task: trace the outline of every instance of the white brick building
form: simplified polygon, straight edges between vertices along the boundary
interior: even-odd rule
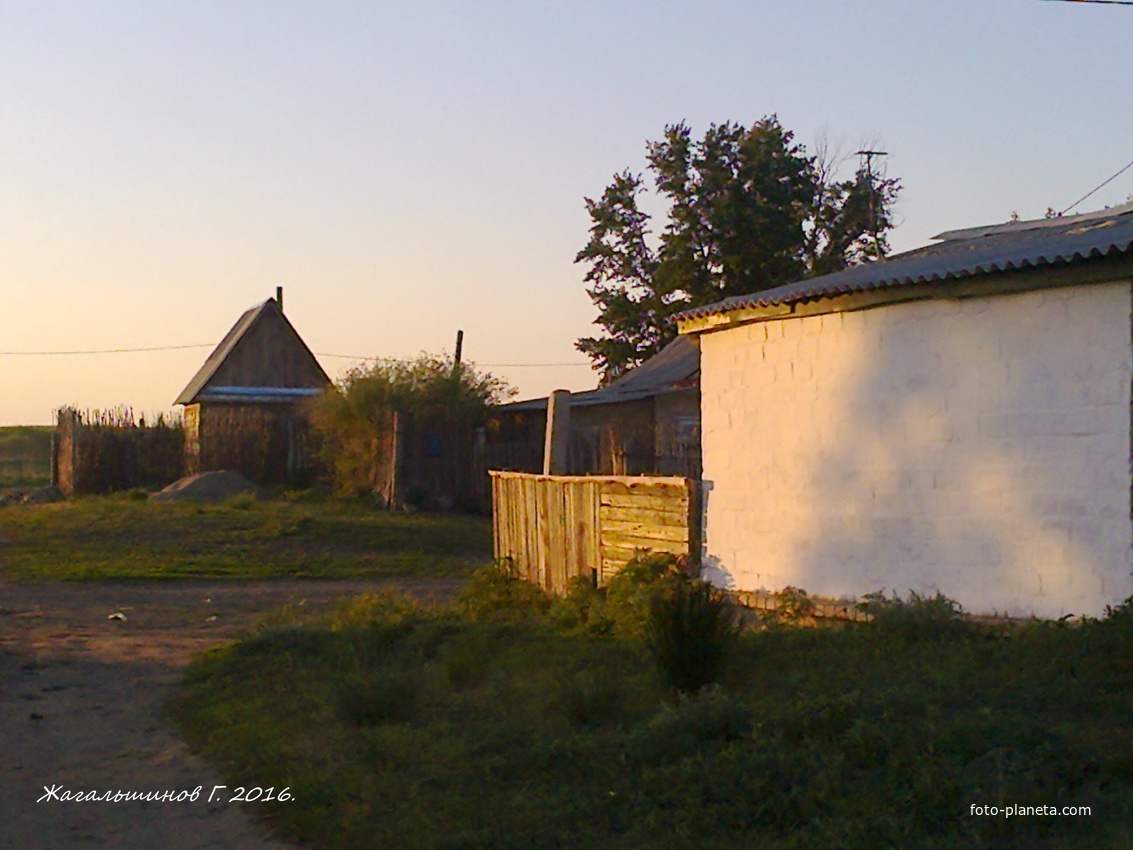
[[[941,243],[874,264],[685,312],[678,318],[682,332],[696,336],[701,348],[702,451],[705,488],[704,561],[715,580],[740,590],[776,591],[791,585],[825,597],[855,597],[876,590],[942,592],[973,612],[1024,615],[1099,614],[1133,594],[1133,525],[1131,517],[1131,382],[1133,375],[1133,205],[1098,214],[947,233]]]

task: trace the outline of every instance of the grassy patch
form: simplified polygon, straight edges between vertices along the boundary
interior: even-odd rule
[[[1133,833],[1133,734],[1128,723],[1133,682],[1133,613],[1079,626],[1035,624],[1006,639],[971,630],[941,629],[938,610],[903,612],[898,626],[864,624],[822,630],[776,627],[739,636],[723,683],[672,701],[641,638],[578,628],[579,620],[482,580],[469,593],[519,600],[526,615],[498,617],[466,598],[449,609],[422,608],[400,597],[369,597],[319,624],[279,624],[250,639],[205,656],[193,666],[171,709],[191,743],[221,767],[230,782],[291,787],[295,800],[261,807],[282,836],[320,848],[657,848],[703,846],[730,848],[1064,848],[1129,845]],[[1089,817],[982,817],[970,815],[971,805],[1091,806]]]
[[[0,509],[0,531],[8,542],[0,551],[0,576],[11,579],[98,579],[224,577],[247,579],[275,577],[349,578],[392,577],[441,578],[459,576],[491,558],[491,528],[486,518],[419,514],[405,515],[377,511],[358,501],[308,499],[265,502],[233,500],[229,505],[205,506],[187,503],[152,503],[128,493],[115,496],[89,497],[54,504],[30,506],[16,505]]]
[[[52,426],[0,426],[0,489],[46,485],[50,483],[50,455]]]

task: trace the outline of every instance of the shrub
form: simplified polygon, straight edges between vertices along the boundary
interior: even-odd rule
[[[911,591],[906,601],[901,599],[894,593],[890,598],[885,596],[883,591],[866,595],[856,607],[872,615],[873,626],[881,632],[894,635],[906,640],[938,639],[962,635],[973,631],[973,626],[964,616],[963,608],[955,601],[938,593],[931,598]]]
[[[682,696],[674,705],[665,707],[644,726],[637,729],[628,737],[627,748],[630,759],[648,764],[672,763],[703,754],[705,750],[717,748],[750,734],[752,727],[750,709],[713,686],[693,696]]]
[[[666,592],[654,598],[645,628],[646,644],[656,664],[663,683],[671,693],[693,694],[720,680],[739,633],[738,626],[731,602],[723,591],[699,580],[684,580],[674,583]]]
[[[685,571],[683,562],[672,554],[641,551],[609,581],[605,588],[604,615],[609,618],[616,633],[628,637],[640,637],[644,635],[647,621],[654,601],[685,580]]]
[[[564,713],[574,727],[599,727],[611,724],[623,717],[624,695],[615,676],[605,666],[593,669],[586,669],[576,672],[560,684],[560,703]]]
[[[569,580],[565,595],[554,598],[549,612],[551,620],[566,633],[589,635],[602,635],[611,633],[615,625],[607,610],[605,589],[597,587],[591,576],[579,575]]]
[[[493,656],[490,642],[485,635],[478,632],[465,632],[459,638],[447,644],[444,660],[445,670],[449,684],[455,689],[460,690],[478,686],[484,682],[492,668]]]
[[[542,589],[520,577],[511,562],[506,561],[486,566],[474,572],[456,601],[456,611],[472,621],[492,620],[506,622],[542,618],[551,606],[551,597]]]

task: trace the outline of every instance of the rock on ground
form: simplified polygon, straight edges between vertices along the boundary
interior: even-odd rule
[[[223,470],[204,472],[183,478],[169,485],[162,490],[151,495],[150,499],[161,501],[193,500],[202,502],[217,503],[222,502],[235,495],[246,493],[259,497],[260,493],[258,486],[238,472]]]

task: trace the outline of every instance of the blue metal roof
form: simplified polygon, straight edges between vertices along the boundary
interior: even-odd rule
[[[1018,222],[946,232],[936,237],[940,242],[879,261],[852,267],[838,272],[747,295],[735,296],[716,303],[683,311],[675,316],[675,320],[701,318],[738,309],[779,306],[826,297],[896,287],[953,280],[977,275],[1050,266],[1061,266],[1098,258],[1129,253],[1133,245],[1133,207],[1133,203],[1097,212],[1076,216]]]

